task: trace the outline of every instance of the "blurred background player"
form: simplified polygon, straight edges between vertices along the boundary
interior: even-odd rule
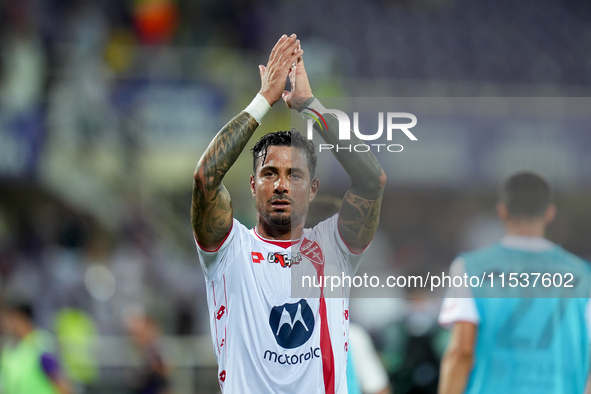
[[[165,362],[160,345],[160,331],[155,321],[149,316],[142,314],[137,314],[130,317],[126,322],[129,334],[132,341],[137,347],[140,354],[141,364],[136,370],[131,384],[134,394],[166,394],[170,393],[169,370]]]
[[[33,320],[33,315],[31,306],[27,304],[15,304],[7,305],[2,312],[2,326],[4,333],[8,335],[7,342],[3,345],[0,361],[0,393],[5,394],[68,394],[72,393],[70,385],[61,371],[55,347],[55,342],[49,333],[35,327]]]
[[[91,316],[83,309],[72,306],[70,307],[63,307],[56,312],[54,320],[54,332],[58,342],[60,350],[60,354],[64,373],[73,387],[73,391],[77,394],[92,393],[92,387],[99,377],[96,355],[97,328]]]
[[[352,373],[356,375],[354,379],[358,382],[359,391],[352,391],[350,387],[355,384],[349,385],[349,394],[352,394],[356,392],[366,394],[391,394],[388,376],[378,353],[377,353],[371,338],[365,329],[361,326],[352,322],[349,328],[349,347],[348,362],[352,367]]]
[[[583,393],[589,372],[589,332],[591,324],[590,283],[590,269],[589,264],[544,238],[546,226],[554,220],[556,208],[552,201],[552,192],[547,182],[536,174],[522,171],[510,177],[504,185],[497,211],[506,229],[506,236],[492,246],[461,255],[451,264],[450,275],[481,275],[485,272],[497,274],[505,273],[507,278],[513,273],[519,277],[518,286],[501,288],[501,283],[495,279],[496,293],[467,288],[458,292],[450,291],[451,296],[444,300],[439,320],[441,325],[453,325],[450,343],[442,362],[439,389],[440,394],[473,393]],[[569,273],[573,275],[576,288],[573,294],[557,288],[544,288],[539,281],[534,289],[531,273]],[[529,282],[521,273],[530,274]],[[496,298],[505,296],[513,298]]]

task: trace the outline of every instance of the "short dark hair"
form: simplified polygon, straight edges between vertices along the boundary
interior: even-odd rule
[[[253,157],[253,172],[256,174],[257,163],[260,157],[262,164],[266,160],[267,152],[269,146],[284,146],[293,147],[301,149],[306,153],[307,165],[312,179],[314,178],[317,162],[317,158],[313,142],[305,138],[300,132],[293,128],[287,131],[278,131],[267,134],[262,137],[259,140],[251,150]]]
[[[500,201],[505,204],[511,217],[520,218],[536,218],[544,216],[546,210],[553,200],[552,191],[548,182],[541,176],[532,172],[521,172],[511,176],[505,183],[502,189]]]

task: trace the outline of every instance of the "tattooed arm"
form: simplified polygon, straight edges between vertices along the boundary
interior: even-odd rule
[[[364,152],[351,152],[344,150],[339,151],[333,150],[334,155],[350,177],[352,184],[345,194],[339,213],[338,224],[341,236],[351,251],[355,253],[360,253],[369,245],[378,227],[382,197],[386,181],[386,176],[378,160],[370,151]],[[338,145],[338,121],[334,116],[328,115],[324,117],[327,123],[328,131],[317,129],[327,144]],[[351,145],[363,144],[353,133],[350,141]]]
[[[201,247],[207,250],[215,250],[220,246],[231,229],[233,213],[230,196],[222,181],[224,176],[235,162],[258,126],[267,109],[280,99],[288,73],[293,63],[303,52],[295,35],[288,37],[284,35],[279,40],[271,52],[267,66],[259,66],[261,81],[261,88],[257,97],[247,109],[236,116],[218,132],[200,159],[194,173],[191,219],[194,234]],[[259,111],[254,107],[259,106],[261,99],[268,108],[264,111]]]
[[[191,220],[195,236],[201,246],[207,250],[217,249],[221,244],[231,228],[233,214],[230,196],[222,181],[223,177],[233,164],[258,126],[257,122],[253,116],[243,111],[226,124],[210,144],[200,160],[194,174]]]
[[[339,230],[343,239],[351,251],[355,253],[360,253],[368,246],[372,239],[378,226],[382,196],[386,181],[386,176],[379,162],[372,152],[351,152],[343,150],[339,151],[333,150],[334,155],[350,177],[352,184],[345,195],[340,209],[338,221]],[[289,75],[292,87],[292,92],[284,91],[283,98],[288,107],[300,110],[312,102],[312,93],[302,59],[298,59],[297,67]],[[328,113],[325,117],[327,125],[327,130],[321,128],[314,124],[314,128],[322,137],[327,144],[338,145],[338,120]],[[352,132],[350,143],[354,145],[364,143]]]

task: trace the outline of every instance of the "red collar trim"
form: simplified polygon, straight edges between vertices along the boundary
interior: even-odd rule
[[[298,244],[301,240],[301,238],[296,240],[273,240],[267,239],[262,237],[257,233],[256,228],[253,228],[253,233],[254,231],[255,236],[264,242],[286,249],[294,245]]]

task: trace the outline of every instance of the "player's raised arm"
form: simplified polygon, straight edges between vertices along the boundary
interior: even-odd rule
[[[267,66],[259,66],[261,81],[261,88],[258,95],[246,109],[237,115],[218,132],[200,159],[195,170],[194,175],[191,215],[192,226],[195,236],[201,247],[207,250],[215,250],[222,244],[224,239],[231,229],[233,212],[229,193],[222,183],[222,179],[237,159],[269,108],[281,98],[286,79],[292,65],[303,52],[295,35],[288,36],[284,35],[279,40],[271,52]]]
[[[372,152],[354,152],[333,150],[333,153],[350,177],[352,184],[345,195],[340,209],[338,223],[340,233],[350,250],[355,253],[360,253],[368,246],[372,239],[378,226],[382,197],[386,181],[386,176],[379,162]],[[321,113],[323,108],[317,100],[311,100],[313,96],[304,66],[303,60],[300,58],[296,66],[290,74],[292,88],[291,92],[284,91],[283,98],[288,106],[301,112],[306,107],[318,106]],[[327,129],[322,129],[314,125],[315,129],[327,144],[338,145],[338,121],[333,115],[323,116],[327,124]],[[350,140],[351,144],[363,144],[353,133]]]

